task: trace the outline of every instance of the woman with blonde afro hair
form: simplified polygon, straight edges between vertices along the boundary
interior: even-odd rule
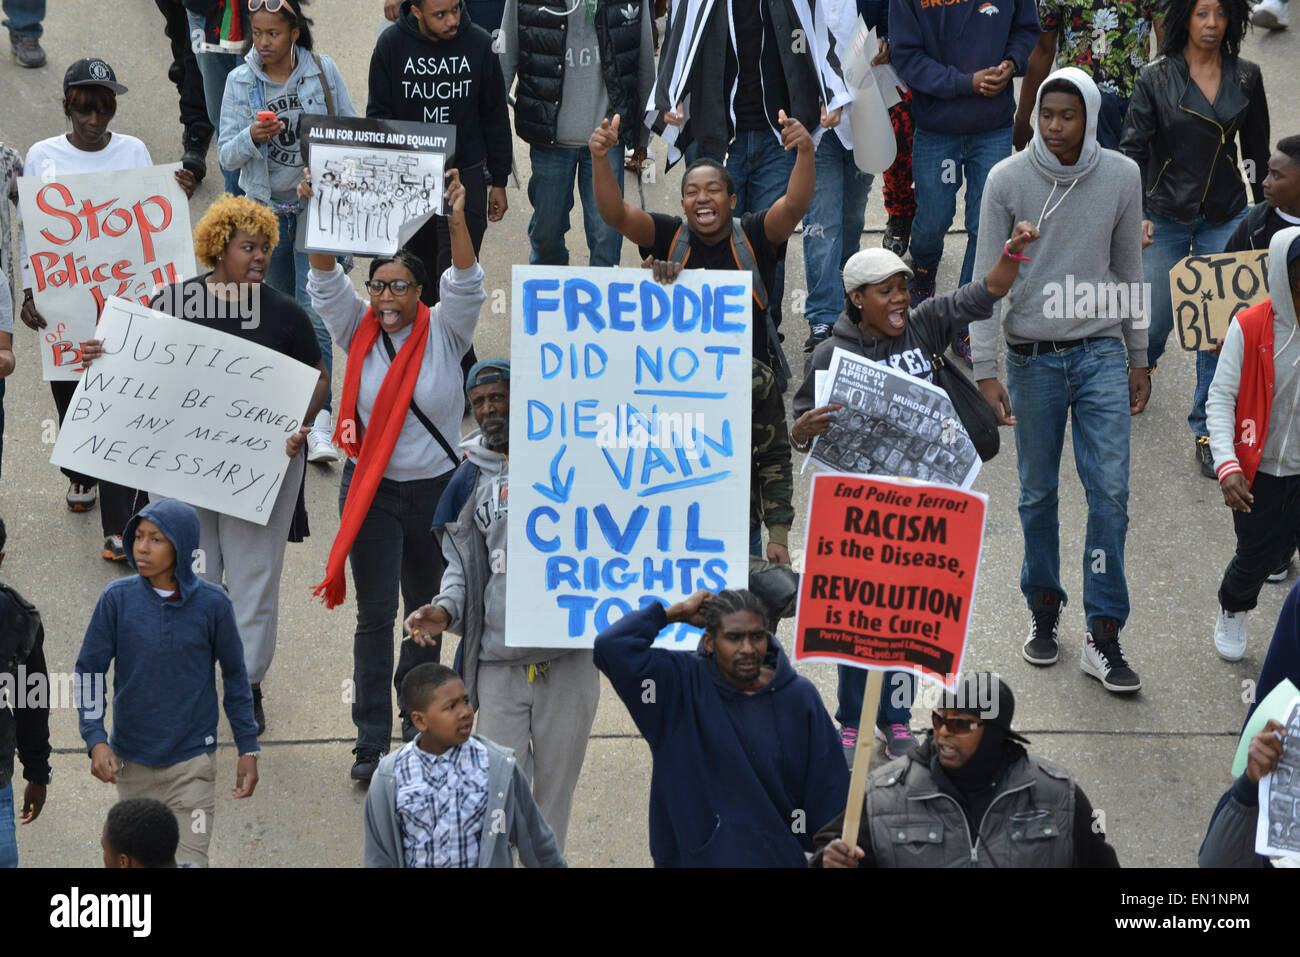
[[[206,562],[199,573],[210,582],[227,585],[234,607],[254,697],[254,713],[260,734],[266,728],[260,684],[270,665],[276,644],[279,588],[286,541],[293,523],[300,535],[303,524],[293,522],[303,493],[306,434],[329,394],[330,382],[309,314],[293,298],[264,283],[279,231],[275,212],[247,198],[222,195],[205,212],[194,232],[196,255],[211,271],[163,289],[151,304],[154,309],[257,344],[317,369],[317,384],[296,428],[287,428],[286,453],[290,460],[265,526],[195,506],[200,522],[200,546]]]

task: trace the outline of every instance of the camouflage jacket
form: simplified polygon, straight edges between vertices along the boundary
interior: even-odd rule
[[[776,386],[774,374],[763,364],[755,359],[753,364],[752,399],[752,449],[750,526],[755,527],[761,523],[767,525],[770,541],[787,546],[788,533],[794,517],[792,456],[783,398]]]

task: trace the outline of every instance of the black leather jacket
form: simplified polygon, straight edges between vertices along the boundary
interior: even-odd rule
[[[1191,77],[1183,55],[1161,56],[1141,70],[1133,88],[1119,149],[1138,163],[1144,179],[1144,212],[1189,225],[1203,212],[1210,223],[1219,224],[1234,218],[1248,202],[1239,170],[1236,138],[1240,139],[1242,154],[1253,176],[1251,186],[1255,202],[1261,201],[1269,154],[1269,116],[1260,67],[1244,59],[1223,58],[1221,83],[1211,110]]]

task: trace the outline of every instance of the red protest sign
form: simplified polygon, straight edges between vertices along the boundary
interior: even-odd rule
[[[796,660],[826,660],[879,670],[908,669],[951,687],[961,670],[982,544],[986,496],[952,487],[837,474],[814,475],[797,617]]]

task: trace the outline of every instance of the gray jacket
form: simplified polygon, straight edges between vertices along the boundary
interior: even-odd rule
[[[866,803],[872,849],[878,867],[1071,867],[1074,861],[1075,783],[1069,771],[1027,753],[1008,768],[1004,785],[986,810],[976,839],[972,841],[965,815],[958,801],[938,788],[927,762],[904,756],[870,773]]]
[[[474,738],[489,751],[488,783],[489,795],[480,842],[478,868],[510,868],[514,866],[511,849],[517,847],[522,864],[530,868],[568,866],[557,847],[553,832],[537,808],[526,777],[514,759],[514,752],[476,734]],[[364,808],[365,836],[364,866],[368,868],[404,868],[404,849],[395,801],[394,767],[399,755],[418,744],[413,741],[382,759],[371,781]]]

